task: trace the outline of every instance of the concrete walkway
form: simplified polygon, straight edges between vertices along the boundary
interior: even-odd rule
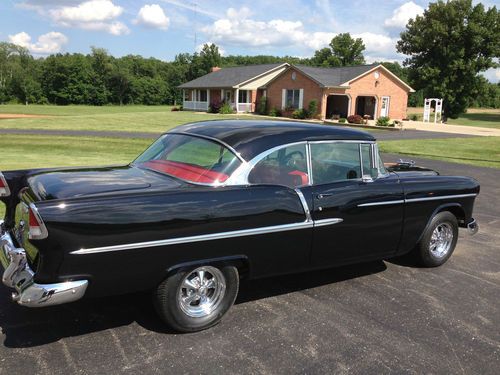
[[[422,131],[435,132],[457,134],[464,134],[474,136],[500,136],[500,129],[492,128],[488,128],[469,126],[454,125],[448,124],[443,124],[437,123],[437,124],[418,121],[403,121],[403,129],[413,129]]]

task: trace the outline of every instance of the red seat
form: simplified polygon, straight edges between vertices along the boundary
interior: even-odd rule
[[[151,160],[143,164],[147,167],[188,181],[194,182],[207,183],[224,182],[229,176],[223,173],[218,172],[206,169],[202,167],[191,164],[165,160]]]

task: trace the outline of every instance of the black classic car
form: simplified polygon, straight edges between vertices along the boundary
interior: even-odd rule
[[[442,176],[432,170],[405,164],[386,166],[381,161],[375,139],[368,133],[329,126],[304,123],[252,121],[207,121],[180,126],[164,134],[130,165],[94,168],[21,170],[0,173],[0,200],[6,204],[6,215],[0,225],[1,243],[0,259],[4,268],[3,283],[14,289],[12,299],[23,306],[38,307],[67,303],[81,298],[153,290],[153,299],[160,316],[169,325],[178,331],[196,331],[215,325],[235,302],[240,279],[263,277],[399,256],[410,252],[424,266],[432,267],[442,265],[454,251],[460,226],[475,234],[478,228],[472,214],[474,201],[479,191],[478,182],[470,178]]]

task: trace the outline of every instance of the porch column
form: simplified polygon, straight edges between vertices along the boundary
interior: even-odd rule
[[[208,111],[210,106],[210,91],[212,90],[208,89],[207,90],[207,106],[206,110]]]
[[[183,108],[185,108],[185,89],[182,89],[182,98]]]
[[[235,96],[234,100],[237,114],[239,112],[238,109],[239,92],[239,91],[238,87],[235,91]]]

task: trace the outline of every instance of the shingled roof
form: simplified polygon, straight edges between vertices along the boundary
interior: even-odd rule
[[[336,87],[346,83],[378,66],[380,64],[373,64],[369,65],[363,65],[340,67],[331,68],[315,67],[300,65],[294,67],[317,82],[322,86],[327,87]]]
[[[196,79],[180,85],[179,88],[189,89],[220,88],[225,88],[234,87],[242,83],[282,66],[289,65],[285,63],[276,63],[274,64],[267,64],[243,66],[223,68],[217,71],[205,75]]]

